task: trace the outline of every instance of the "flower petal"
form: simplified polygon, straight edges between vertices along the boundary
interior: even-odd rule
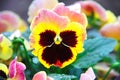
[[[93,79],[95,79],[96,76],[95,75],[92,68],[90,67],[85,73],[91,77]]]
[[[77,54],[83,51],[84,50],[83,47],[83,43],[85,39],[86,35],[86,28],[81,25],[81,24],[73,22],[73,23],[68,24],[68,28],[67,26],[64,30],[61,31],[63,32],[60,32],[60,37],[62,38],[62,42],[59,45],[54,43],[55,44],[50,45],[52,46],[45,47],[41,49],[39,49],[37,55],[40,61],[44,66],[48,68],[52,65],[57,66],[62,68],[72,63],[76,58]],[[46,34],[50,36],[50,32],[49,34]],[[84,33],[84,37],[83,35]]]
[[[90,75],[85,74],[81,74],[80,80],[95,80],[93,79],[89,76]]]
[[[3,35],[1,34],[0,34],[0,41],[1,43],[3,39]]]
[[[15,77],[17,72],[16,69],[16,62],[17,64],[16,58],[10,62],[9,69],[9,76],[10,78],[14,78]]]
[[[38,13],[42,8],[48,9],[52,9],[58,2],[57,0],[34,0],[29,7],[28,14],[29,17],[28,20],[30,23],[33,19]]]
[[[107,21],[104,23],[108,24],[106,23],[112,23],[118,20],[117,19],[117,18],[113,12],[109,10],[107,10],[106,13],[107,17]]]
[[[1,33],[6,31],[9,25],[5,20],[0,19],[0,35]]]
[[[113,38],[117,40],[120,40],[120,35],[119,37],[120,31],[120,22],[118,21],[114,23],[110,23],[103,26],[100,30],[101,35],[106,36],[104,37],[109,37]]]
[[[16,58],[13,60],[12,60],[9,66],[9,76],[11,79],[20,80],[26,80],[25,77],[24,71],[26,68],[26,67],[23,63],[15,61],[18,59]]]
[[[3,39],[0,43],[0,59],[4,60],[8,60],[10,57],[11,59],[11,57],[13,53],[13,51],[11,47],[10,49],[11,44],[10,40],[9,40],[4,36],[3,35]]]
[[[33,20],[32,25],[30,26],[31,32],[35,26],[36,27],[37,25],[42,23],[43,26],[42,27],[44,27],[46,29],[48,28],[48,29],[52,29],[52,28],[55,29],[55,28],[59,28],[62,29],[62,28],[66,27],[67,24],[68,23],[68,19],[64,17],[60,16],[55,13],[53,11],[50,11],[50,10],[45,10],[45,9],[43,9],[39,12],[38,16],[35,17],[35,19]],[[53,28],[51,25],[54,25],[55,28]],[[43,25],[43,23],[48,25],[47,26],[46,25]],[[60,23],[62,21],[62,23]],[[50,26],[49,25],[50,25]]]
[[[81,8],[80,3],[77,2],[71,5],[67,6],[70,10],[70,11],[74,11],[78,13],[81,13]]]
[[[105,10],[101,5],[96,2],[91,0],[86,0],[88,1],[80,1],[81,8],[84,12],[85,10],[85,14],[86,13],[92,14],[90,13],[95,12],[95,14],[97,14],[99,16],[102,21],[106,21],[107,20],[107,16]]]
[[[96,77],[94,73],[92,68],[90,67],[86,72],[81,74],[80,80],[94,80]]]
[[[27,23],[23,20],[15,13],[11,11],[4,11],[0,12],[0,29],[1,27],[0,34],[2,30],[2,32],[7,30],[9,31],[12,31],[18,29],[23,32],[27,29]]]
[[[15,29],[18,27],[19,23],[19,17],[17,16],[18,15],[11,11],[3,11],[1,12],[0,13],[0,19],[7,21],[11,27],[9,28],[12,29],[10,28]]]
[[[50,47],[46,47],[41,54],[40,52],[38,56],[38,57],[40,61],[44,66],[48,68],[53,65],[56,66],[60,67],[61,68],[65,67],[67,65],[63,65],[65,61],[66,62],[70,62],[72,57],[73,57],[73,54],[71,50],[69,50],[71,49],[67,47],[62,44],[58,45],[54,44],[54,45]]]
[[[33,78],[32,80],[47,80],[47,75],[45,71],[41,71],[37,73],[36,73]]]
[[[26,68],[26,67],[23,63],[19,62],[17,62],[16,66],[16,70],[17,72],[15,77],[14,78],[14,79],[19,80],[26,80],[25,76],[24,71]]]
[[[68,37],[66,34],[66,37],[62,37],[63,41],[62,41],[65,46],[70,48],[72,52],[73,57],[72,55],[71,59],[69,56],[69,60],[64,62],[63,64],[63,68],[64,67],[70,64],[74,61],[75,61],[77,54],[83,52],[84,50],[83,45],[84,41],[86,38],[86,31],[85,26],[84,28],[81,24],[73,22],[73,23],[68,24],[68,25],[62,32],[68,31],[72,31],[75,32],[75,37],[71,36],[70,38],[70,34]],[[73,45],[74,42],[74,46],[71,46]],[[72,43],[72,45],[70,44]]]
[[[25,32],[27,30],[28,26],[27,24],[23,19],[19,18],[19,25],[17,29],[21,31],[21,32]]]
[[[56,6],[54,10],[57,14],[61,16],[65,16],[69,18],[71,22],[78,22],[85,27],[87,26],[87,20],[85,15],[83,14],[85,13],[79,13],[75,11],[71,10],[68,8],[63,5],[65,4],[60,4]]]
[[[19,62],[17,62],[16,66],[17,72],[23,71],[27,68],[26,67],[23,63]]]
[[[8,75],[8,69],[6,65],[1,63],[0,64],[0,71],[2,71],[6,74],[4,75]],[[1,73],[0,76],[2,75]]]
[[[76,48],[77,53],[79,53],[82,52],[84,49],[83,49],[83,43],[86,38],[88,36],[86,35],[86,28],[84,27],[81,24],[73,22],[68,24],[68,26],[62,32],[64,32],[64,31],[72,31],[75,32],[75,37],[74,38],[75,38],[75,40],[73,40],[73,36],[71,37],[70,36],[63,37],[63,43],[73,48]],[[72,44],[75,43],[74,46],[70,46],[71,42]],[[69,38],[66,40],[66,38]],[[66,41],[68,42],[66,43]],[[65,39],[65,40],[64,40]],[[76,42],[76,43],[75,42]]]

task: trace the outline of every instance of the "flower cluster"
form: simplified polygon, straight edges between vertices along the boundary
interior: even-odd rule
[[[9,70],[5,64],[0,63],[0,79],[5,80],[3,79],[7,80],[5,79],[10,80],[26,80],[25,76],[24,71],[26,68],[26,67],[23,63],[19,62],[17,62],[17,58],[16,58],[10,62],[9,68]],[[9,73],[9,77],[7,77],[8,75]]]
[[[63,2],[59,2],[58,0],[33,0],[28,9],[28,23],[24,20],[16,13],[12,11],[7,10],[3,11],[0,11],[0,80],[97,80],[112,80],[114,79],[119,80],[120,68],[120,40],[120,17],[118,17],[111,11],[106,9],[100,4],[96,1],[92,0],[82,0],[66,6]]]

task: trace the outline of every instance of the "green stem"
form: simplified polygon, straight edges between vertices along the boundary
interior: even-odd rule
[[[26,66],[27,67],[26,72],[29,72],[27,76],[28,77],[32,78],[32,76],[37,72],[37,68],[33,65],[35,64],[32,64],[32,60],[29,55],[25,45],[24,43],[24,39],[20,38],[15,38],[12,40],[13,48],[14,46],[13,51],[15,51],[16,54],[17,52],[16,56],[20,55],[17,53],[19,52],[22,57],[23,60]],[[16,49],[16,47],[17,47],[17,48]],[[21,47],[22,47],[22,48],[21,49]]]
[[[33,76],[36,72],[36,67],[32,64],[32,60],[31,59],[25,46],[24,42],[23,41],[21,45],[23,46],[25,55],[24,58],[27,69],[29,70],[31,74],[28,76],[32,78],[31,76]]]
[[[28,62],[26,61],[28,63],[31,65],[32,65],[31,62],[31,60],[28,54],[28,52],[23,42],[22,41],[22,45],[24,49],[25,53],[25,55],[26,59],[24,60],[28,60]]]
[[[106,79],[110,73],[113,68],[119,65],[120,65],[120,63],[116,61],[114,64],[112,64],[107,72],[104,77],[103,80],[107,80]]]
[[[118,41],[118,48],[116,52],[116,57],[118,61],[120,59],[119,55],[120,57],[120,41]]]
[[[12,42],[15,47],[16,48],[18,48],[14,50],[16,54],[17,53],[19,53],[18,52],[20,48],[20,46],[23,46],[24,50],[24,52],[25,56],[21,55],[21,56],[25,58],[25,60],[29,60],[26,62],[29,63],[27,62],[31,63],[30,59],[28,55],[28,52],[24,44],[24,39],[20,38],[17,38],[15,37]],[[19,54],[17,54],[17,55],[18,55]]]
[[[105,75],[103,79],[103,80],[107,80],[106,79],[111,71],[112,70],[112,66],[111,66],[108,71]]]

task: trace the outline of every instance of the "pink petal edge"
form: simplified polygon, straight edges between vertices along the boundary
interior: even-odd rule
[[[83,9],[88,6],[92,8],[100,17],[101,20],[106,21],[107,19],[107,17],[105,9],[99,4],[95,1],[89,0],[90,1],[86,0],[88,1],[80,1],[81,7]]]
[[[56,25],[61,29],[67,26],[68,20],[69,22],[68,18],[60,16],[54,12],[50,10],[44,9],[43,9],[39,12],[38,16],[36,16],[32,23],[31,27],[30,28],[32,31],[33,29],[37,24],[41,22],[52,23]],[[62,24],[61,22],[62,20]]]
[[[2,42],[3,38],[3,34],[0,34],[0,42]]]
[[[71,22],[79,22],[81,24],[86,27],[87,26],[87,19],[86,16],[84,15],[84,13],[81,13],[81,10],[79,9],[79,13],[78,12],[76,12],[76,10],[71,10],[71,9],[69,9],[69,7],[66,7],[63,3],[58,4],[54,9],[55,12],[57,13],[58,15],[60,15],[60,16],[64,16],[69,18]],[[78,6],[77,2],[76,5]],[[80,6],[80,5],[79,5]],[[79,7],[80,8],[80,7]],[[78,10],[78,9],[77,9]]]
[[[9,66],[9,76],[10,78],[14,78],[16,75],[16,62],[17,64],[16,58],[13,60],[12,60]]]
[[[85,73],[88,75],[93,79],[97,78],[96,77],[94,73],[92,68],[90,67]]]
[[[16,73],[15,79],[20,80],[26,80],[25,74],[24,73],[24,69],[25,71],[26,67],[23,63],[19,62],[17,62],[16,67],[17,72]]]
[[[9,23],[9,25],[12,27],[10,28],[15,28],[16,29],[18,27],[19,23],[19,16],[15,13],[11,11],[3,11],[1,12],[0,13],[0,19],[4,20]]]
[[[94,73],[92,68],[90,67],[86,72],[81,74],[80,79],[81,80],[94,80],[96,77]]]
[[[41,71],[39,72],[34,75],[32,80],[46,80],[47,79],[47,75],[45,71]]]
[[[84,73],[82,74],[81,75],[80,80],[95,80],[93,79],[88,75]]]

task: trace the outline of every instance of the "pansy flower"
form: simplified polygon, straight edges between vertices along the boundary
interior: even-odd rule
[[[2,34],[0,34],[1,39],[0,44],[0,59],[2,60],[6,60],[10,59],[13,53],[13,51],[11,47],[10,46],[12,45],[11,41]]]
[[[58,2],[58,0],[33,0],[33,1],[30,6],[28,12],[28,17],[29,15],[28,21],[31,22],[32,22],[33,18],[38,14],[39,10],[43,9],[41,8],[51,9],[55,7],[55,6]]]
[[[0,22],[3,21],[5,21],[3,22],[7,24],[7,30],[17,29],[16,28],[18,27],[19,21],[18,23],[19,19],[17,15],[18,14],[13,13],[15,12],[9,11],[1,11],[0,14]],[[2,26],[1,25],[1,27],[2,27]]]
[[[60,4],[53,10],[42,9],[33,21],[30,27],[31,28],[31,32],[30,39],[31,46],[34,50],[33,49],[33,54],[38,57],[39,61],[47,68],[49,68],[53,65],[62,68],[70,64],[74,61],[75,61],[77,54],[82,52],[84,49],[83,47],[84,41],[86,37],[86,27],[87,23],[86,16],[82,13],[78,13],[74,11],[72,11],[68,8],[63,5],[65,4]]]
[[[106,10],[98,3],[96,1],[88,0],[86,1],[80,1],[81,8],[82,12],[83,10],[87,16],[91,16],[93,14],[99,18],[100,20],[105,21],[107,20]]]
[[[1,11],[0,14],[0,33],[7,31],[12,31],[18,29],[22,32],[26,31],[27,27],[27,23],[22,19],[15,13],[11,11]]]
[[[113,38],[119,41],[120,39],[120,17],[118,17],[118,20],[116,22],[105,24],[100,30],[101,35],[107,37]]]
[[[24,73],[24,69],[25,71],[26,67],[23,63],[19,62],[17,62],[17,58],[16,58],[10,62],[9,68],[8,70],[7,66],[1,63],[0,64],[0,80],[2,79],[3,80],[26,80],[25,74]],[[8,76],[9,74],[9,78]]]
[[[23,63],[19,62],[17,62],[17,58],[13,59],[15,60],[12,60],[9,66],[9,79],[7,80],[26,80],[25,74],[24,73],[24,69],[25,71],[26,67]]]

